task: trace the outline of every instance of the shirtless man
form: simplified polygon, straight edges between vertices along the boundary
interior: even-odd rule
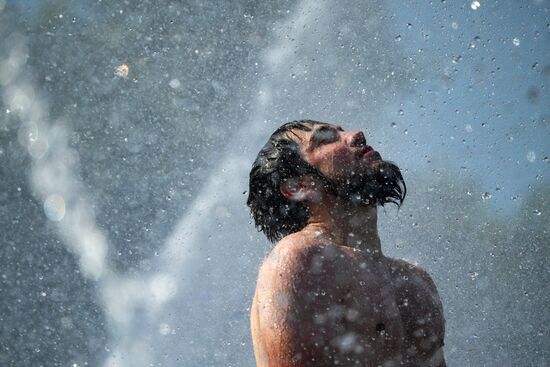
[[[251,310],[251,328],[257,367],[392,366],[445,366],[443,353],[444,325],[442,306],[434,283],[424,270],[405,261],[385,257],[382,253],[377,228],[377,206],[390,202],[401,205],[406,193],[406,187],[398,167],[387,161],[369,146],[361,132],[347,132],[334,125],[308,120],[286,123],[274,133],[259,154],[250,173],[250,188],[248,201],[257,227],[273,242],[279,241],[261,266]]]

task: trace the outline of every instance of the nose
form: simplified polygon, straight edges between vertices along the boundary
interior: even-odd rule
[[[357,132],[352,133],[350,146],[355,147],[361,147],[366,145],[366,140],[364,135],[361,131],[357,131]]]

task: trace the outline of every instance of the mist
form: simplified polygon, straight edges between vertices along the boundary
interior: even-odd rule
[[[544,366],[550,364],[549,255],[548,215],[550,196],[548,181],[550,48],[547,1],[518,3],[448,2],[350,1],[344,5],[333,1],[215,2],[145,2],[0,1],[0,227],[2,231],[0,265],[0,364],[12,366],[255,366],[249,330],[249,312],[259,266],[272,246],[254,227],[245,204],[251,163],[272,132],[285,121],[307,118],[338,124],[347,130],[363,129],[370,145],[401,167],[409,192],[401,210],[388,206],[378,209],[383,253],[417,263],[431,273],[442,299],[446,322],[445,356],[449,366]]]

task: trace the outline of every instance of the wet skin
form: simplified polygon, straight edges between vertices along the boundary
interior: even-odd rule
[[[304,177],[281,187],[281,191],[288,199],[304,202],[310,208],[310,218],[305,228],[282,239],[270,253],[260,268],[251,314],[252,335],[257,365],[273,367],[338,366],[445,366],[443,355],[444,323],[442,307],[435,285],[427,273],[417,266],[383,256],[378,235],[376,207],[353,205],[326,191],[314,177]],[[346,132],[333,125],[315,125],[312,132],[294,131],[296,139],[300,144],[302,157],[329,178],[345,178],[350,172],[374,166],[382,158],[367,145],[362,132]]]

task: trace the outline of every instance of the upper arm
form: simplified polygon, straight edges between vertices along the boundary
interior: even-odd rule
[[[299,248],[289,246],[282,249],[275,249],[261,268],[258,280],[256,301],[258,325],[255,343],[262,345],[263,356],[257,356],[257,359],[267,361],[267,365],[281,367],[317,365],[321,366],[323,355],[330,353],[330,340],[338,328],[338,320],[329,317],[339,306],[347,290],[338,271],[340,257],[327,254],[326,248],[315,247]]]

